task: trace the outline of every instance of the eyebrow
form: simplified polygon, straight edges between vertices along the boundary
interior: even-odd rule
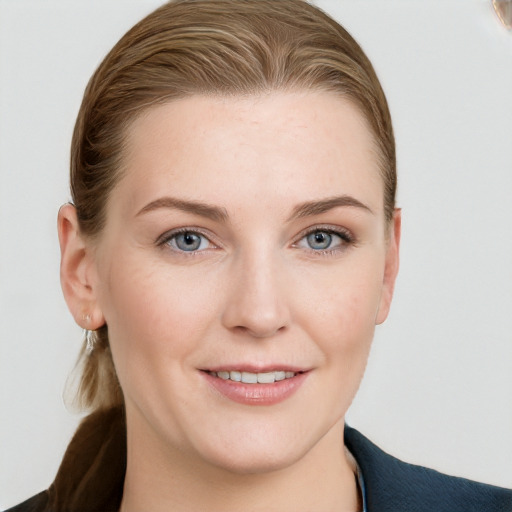
[[[336,207],[353,207],[365,210],[373,214],[374,212],[366,205],[352,196],[346,195],[342,195],[321,200],[305,202],[295,207],[291,215],[288,220],[291,220],[295,218],[300,218],[322,214]]]
[[[186,200],[169,197],[162,197],[149,203],[140,210],[136,215],[137,216],[159,209],[164,208],[175,209],[190,213],[217,221],[226,221],[228,218],[228,214],[225,208],[223,208],[196,201]]]
[[[227,221],[229,216],[225,208],[214,206],[203,202],[179,199],[167,196],[155,200],[144,206],[136,215],[137,216],[159,209],[164,208],[175,209],[194,214],[217,221]],[[289,221],[295,218],[302,218],[321,214],[337,207],[356,207],[367,211],[373,214],[372,210],[366,205],[352,196],[342,195],[320,200],[315,200],[299,204],[293,210],[288,220]]]

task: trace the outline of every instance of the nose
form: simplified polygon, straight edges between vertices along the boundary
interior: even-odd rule
[[[287,328],[290,320],[289,310],[286,298],[287,294],[286,286],[283,275],[269,257],[253,255],[233,265],[237,267],[232,274],[232,280],[222,317],[223,325],[229,329],[245,333],[255,338],[268,338]]]

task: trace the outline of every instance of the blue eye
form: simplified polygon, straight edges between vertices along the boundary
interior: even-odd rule
[[[192,231],[182,231],[184,232],[175,233],[167,239],[166,243],[176,250],[186,252],[195,252],[204,250],[210,247],[210,241],[204,236],[199,233]]]
[[[316,231],[311,233],[306,237],[308,245],[311,249],[318,250],[325,250],[329,248],[333,240],[333,235],[329,233],[322,231]]]
[[[296,246],[318,252],[325,251],[334,251],[342,249],[353,242],[353,238],[348,232],[342,231],[336,231],[329,229],[316,229],[304,235],[296,244]]]

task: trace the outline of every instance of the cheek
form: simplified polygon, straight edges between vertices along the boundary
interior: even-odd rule
[[[344,413],[349,406],[359,386],[365,370],[374,334],[376,317],[382,288],[382,278],[380,261],[372,257],[365,261],[363,257],[353,264],[341,265],[329,271],[328,275],[316,274],[315,286],[303,286],[302,292],[295,295],[310,296],[309,305],[303,311],[302,325],[307,331],[308,337],[313,340],[322,353],[325,365],[322,373],[326,379],[326,387],[334,392],[323,395],[333,411]]]
[[[325,353],[328,365],[341,367],[339,374],[346,380],[353,380],[349,376],[361,374],[365,367],[374,334],[376,301],[369,300],[361,288],[359,292],[352,290],[341,291],[325,306],[326,312],[324,316],[323,327],[318,331],[324,333],[321,337],[317,335],[317,342]]]
[[[371,259],[365,264],[363,259],[354,264],[340,265],[335,268],[327,269],[317,273],[309,278],[301,280],[301,289],[294,293],[295,297],[308,299],[296,303],[296,308],[302,308],[305,324],[313,339],[320,337],[327,346],[342,347],[349,349],[353,346],[357,347],[362,343],[371,341],[375,326],[375,321],[382,291],[382,274],[378,262]]]
[[[120,379],[123,380],[122,375],[128,368],[153,369],[161,365],[171,365],[176,362],[182,361],[197,348],[209,327],[213,316],[212,305],[214,304],[215,286],[199,286],[201,276],[192,277],[190,273],[176,268],[171,269],[168,264],[136,256],[119,258],[109,267],[103,278],[105,285],[102,290],[102,305],[109,331],[109,336],[116,365]]]

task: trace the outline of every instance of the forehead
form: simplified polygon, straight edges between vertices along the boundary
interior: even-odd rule
[[[374,139],[365,119],[356,106],[346,99],[328,92],[274,92],[266,95],[243,97],[218,97],[192,96],[150,108],[136,119],[128,129],[123,157],[123,177],[115,192],[130,197],[129,203],[138,205],[165,193],[199,199],[217,204],[229,201],[243,204],[247,199],[256,197],[266,203],[284,199],[300,201],[343,194],[361,195],[377,212],[383,209],[383,186],[379,171]]]

